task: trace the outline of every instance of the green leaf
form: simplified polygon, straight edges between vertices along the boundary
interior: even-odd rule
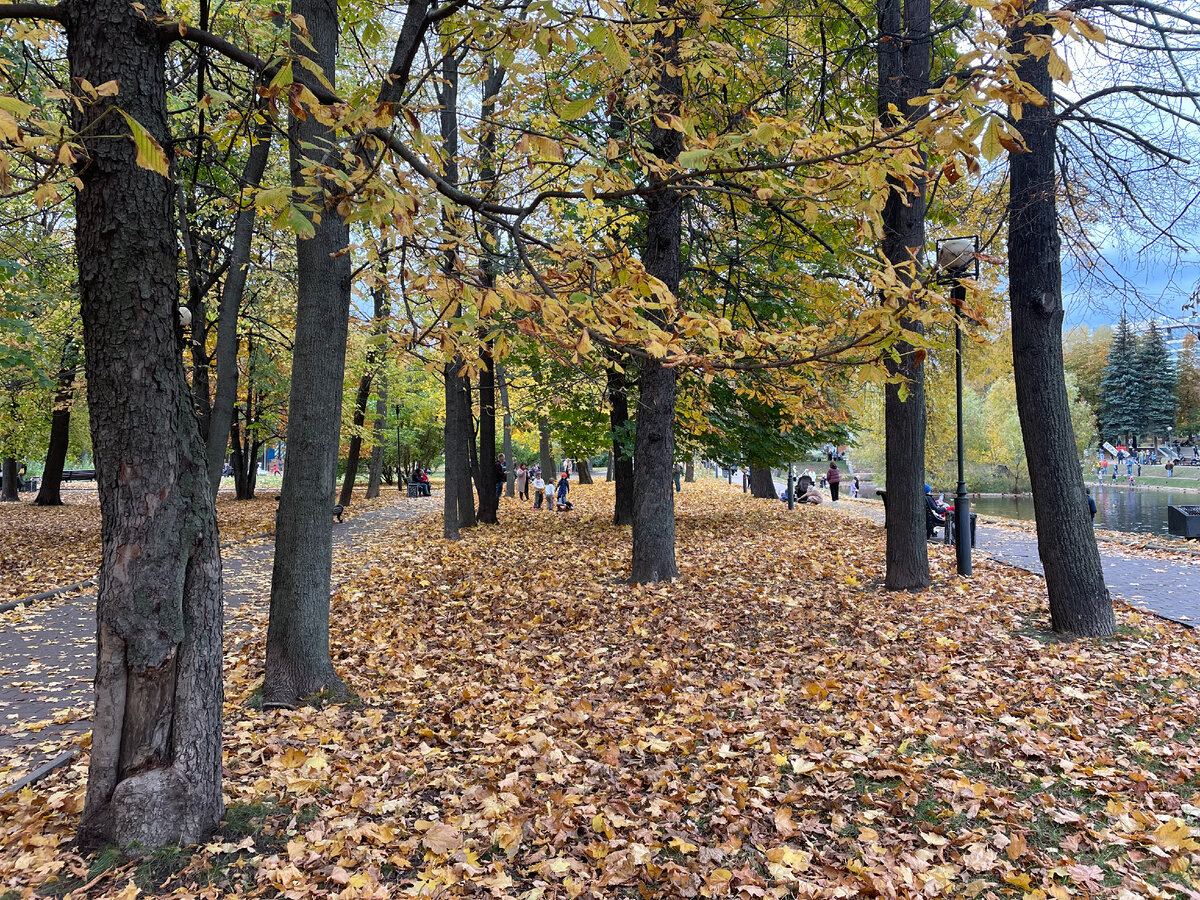
[[[681,167],[694,169],[703,168],[705,162],[714,152],[710,149],[694,149],[680,153],[678,157],[678,163]]]
[[[630,65],[630,58],[628,52],[618,41],[615,36],[610,33],[606,37],[603,52],[608,63],[618,74],[622,74],[628,70]]]
[[[136,148],[136,164],[140,167],[153,171],[165,177],[168,173],[169,165],[165,152],[157,140],[139,123],[124,111],[118,109],[130,128],[131,136]]]
[[[559,118],[565,121],[569,121],[578,119],[590,112],[597,102],[598,97],[591,97],[568,102],[563,105],[559,111]]]

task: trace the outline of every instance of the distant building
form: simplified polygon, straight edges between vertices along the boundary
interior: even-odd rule
[[[1195,335],[1200,342],[1200,316],[1194,314],[1188,318],[1170,319],[1154,319],[1155,323],[1163,339],[1172,362],[1175,362],[1182,348],[1184,338],[1189,334]],[[1142,336],[1148,327],[1150,320],[1139,322],[1130,322],[1130,326],[1135,335]]]

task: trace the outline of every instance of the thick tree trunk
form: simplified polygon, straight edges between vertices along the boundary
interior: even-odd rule
[[[77,345],[74,340],[69,340],[64,349],[62,357],[62,369],[58,376],[47,452],[38,494],[34,502],[40,506],[53,506],[62,505],[61,486],[66,457],[69,447],[71,406],[74,398],[74,386],[79,362]]]
[[[278,512],[263,695],[263,707],[293,707],[304,697],[323,690],[335,697],[345,697],[345,687],[333,667],[329,649],[329,621],[332,554],[332,520],[351,287],[349,231],[338,212],[333,183],[321,183],[315,201],[321,216],[312,216],[314,237],[297,239],[297,310],[287,431],[287,458]],[[289,127],[293,187],[304,197],[313,187],[313,179],[302,172],[305,167],[326,165],[339,159],[334,132],[311,115],[303,120],[292,116]],[[322,0],[292,0],[292,14],[305,17],[311,49],[296,35],[293,40],[294,52],[311,56],[332,85],[335,76],[338,35],[337,7]],[[316,82],[303,67],[296,66],[296,77]]]
[[[750,481],[751,495],[756,498],[765,499],[777,499],[778,497],[770,467],[750,465]]]
[[[684,483],[695,483],[695,475],[694,458],[689,457],[685,464]]]
[[[5,456],[2,461],[2,478],[3,484],[0,493],[0,502],[19,502],[18,463],[15,457]]]
[[[216,364],[216,383],[206,444],[207,469],[212,497],[217,496],[234,416],[238,378],[237,362],[239,346],[237,326],[248,273],[257,208],[251,198],[242,197],[235,222],[233,244],[218,309],[217,338],[214,353]],[[260,185],[268,158],[274,129],[272,120],[264,115],[264,120],[255,128],[255,140],[243,171],[243,187],[253,189]]]
[[[593,480],[591,468],[590,460],[586,458],[578,458],[576,467],[578,474],[578,484],[594,484]]]
[[[614,467],[612,454],[610,454],[608,463],[606,467],[606,482],[610,483],[614,481]]]
[[[222,645],[221,569],[215,512],[207,487],[204,453],[179,347],[177,259],[171,185],[163,176],[136,166],[133,141],[109,137],[125,127],[113,108],[116,104],[165,145],[169,143],[163,49],[153,21],[163,11],[156,0],[136,8],[124,0],[69,0],[64,4],[71,78],[97,84],[118,79],[121,95],[85,104],[74,123],[87,144],[87,164],[77,170],[76,239],[91,426],[100,503],[102,556],[97,600],[97,666],[90,768],[79,839],[86,846],[112,844],[144,853],[166,844],[203,842],[218,824],[223,809],[221,787]]]
[[[676,578],[673,468],[676,370],[648,357],[641,364],[635,442],[636,461],[631,582],[649,583]],[[642,255],[646,271],[663,283],[673,295],[678,293],[681,277],[682,198],[678,191],[660,188],[646,195],[646,245]],[[683,85],[680,47],[682,24],[668,19],[672,31],[658,30],[651,43],[659,58],[652,109],[665,115],[678,115],[681,106]],[[682,132],[658,126],[657,121],[650,127],[649,142],[654,155],[666,162],[674,162],[682,148]]]
[[[512,437],[512,418],[508,392],[507,381],[503,365],[497,361],[496,368],[496,373],[503,411],[503,449],[508,467],[506,477],[505,495],[511,498],[516,496],[515,486],[516,470],[516,463],[513,456]]]
[[[1059,633],[1106,637],[1115,631],[1114,614],[1089,516],[1083,480],[1077,459],[1063,366],[1060,242],[1056,208],[1056,126],[1053,107],[1053,83],[1048,71],[1048,57],[1029,54],[1018,64],[1017,75],[1048,99],[1048,106],[1025,104],[1019,126],[1029,152],[1010,155],[1009,271],[1016,398],[1033,494],[1040,557],[1044,568],[1053,630]],[[1052,37],[1051,26],[1024,25],[1016,30],[1013,49],[1024,53],[1024,40],[1034,36]],[[1026,14],[1046,16],[1047,0],[1035,0],[1026,7]]]
[[[350,505],[359,465],[361,453],[362,439],[361,433],[366,421],[367,405],[370,399],[372,374],[369,370],[360,379],[356,395],[353,416],[354,431],[349,442],[347,464],[338,504],[345,506]],[[372,365],[373,361],[369,361],[367,365]]]
[[[889,504],[886,519],[886,588],[894,590],[919,590],[929,586],[930,580],[924,513],[924,475],[926,419],[923,363],[911,343],[900,341],[895,348],[898,359],[887,358],[888,374],[903,379],[902,383],[889,382],[885,389],[885,454]],[[880,35],[891,36],[879,42],[879,116],[887,128],[894,129],[905,125],[904,113],[912,109],[914,117],[923,114],[923,108],[911,106],[910,100],[927,92],[930,69],[930,0],[878,0]],[[884,230],[883,253],[899,270],[901,281],[906,285],[915,279],[925,243],[925,179],[916,179],[912,189],[892,177],[883,217]],[[884,297],[884,302],[898,306],[905,327],[920,334],[924,327],[914,319],[919,310],[905,311],[910,298],[905,293]],[[901,111],[899,116],[889,113],[889,104]]]
[[[480,373],[479,385],[480,397],[479,442],[479,502],[478,521],[485,524],[497,524],[498,503],[495,465],[497,460],[496,441],[495,377],[494,361],[489,347],[484,354],[484,367]]]
[[[613,437],[612,452],[609,469],[610,479],[615,481],[615,494],[613,524],[619,526],[633,524],[634,508],[634,461],[627,449],[624,438],[628,429],[628,386],[626,372],[609,365],[607,372],[607,386],[610,408],[610,424]]]

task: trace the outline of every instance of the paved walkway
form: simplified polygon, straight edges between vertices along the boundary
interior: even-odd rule
[[[0,786],[14,782],[62,750],[63,739],[90,730],[95,653],[95,593],[89,590],[37,602],[19,612],[8,613],[12,623],[0,622]],[[226,641],[244,640],[238,618],[230,614],[249,603],[264,603],[269,598],[274,542],[253,540],[222,548]],[[441,496],[430,498],[399,498],[391,504],[362,512],[341,524],[334,522],[334,551],[351,549],[356,538],[412,516],[440,508]]]
[[[1101,541],[1099,545],[1106,582],[1111,592],[1132,605],[1167,619],[1192,627],[1200,626],[1200,559],[1160,559],[1123,553],[1119,544]],[[981,522],[977,526],[976,550],[998,561],[1040,575],[1044,574],[1034,535],[1015,528]],[[822,506],[871,519],[882,526],[884,518],[883,504],[873,501],[846,501]]]

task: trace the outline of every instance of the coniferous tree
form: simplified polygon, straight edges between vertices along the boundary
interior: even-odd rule
[[[1138,386],[1139,378],[1136,337],[1123,313],[1113,337],[1101,384],[1100,431],[1105,440],[1120,442],[1125,437],[1138,434],[1142,427],[1141,402]]]
[[[1152,319],[1146,331],[1138,340],[1136,361],[1137,382],[1134,386],[1133,393],[1141,413],[1140,432],[1152,438],[1167,436],[1169,427],[1174,426],[1177,403],[1175,395],[1176,371],[1160,331]]]

